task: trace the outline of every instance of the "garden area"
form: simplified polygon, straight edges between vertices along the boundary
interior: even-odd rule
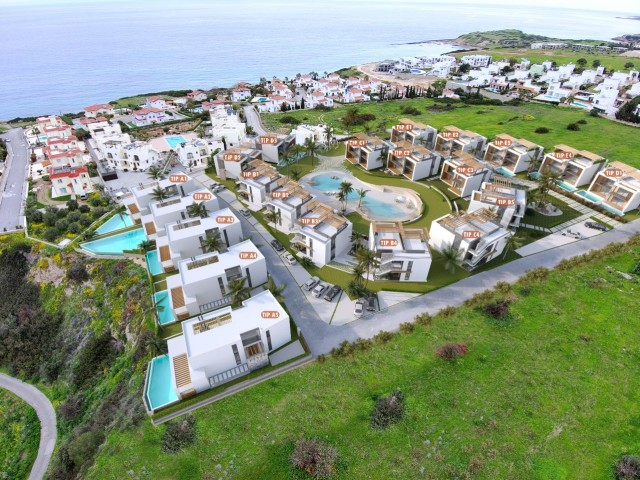
[[[27,478],[37,454],[40,437],[40,424],[36,412],[25,402],[18,397],[6,390],[0,388],[0,478],[13,479]]]
[[[147,421],[129,430],[111,432],[86,478],[114,479],[129,475],[179,479],[236,478],[319,478],[352,479],[431,478],[613,480],[621,461],[634,462],[623,456],[640,454],[639,416],[640,374],[635,354],[640,338],[640,319],[636,314],[638,275],[630,273],[640,258],[637,238],[634,245],[614,246],[586,257],[563,262],[557,270],[535,269],[513,285],[502,283],[493,291],[479,295],[459,309],[447,308],[433,318],[424,314],[407,320],[398,333],[380,333],[373,339],[342,345],[328,357],[195,411],[193,415],[156,428]]]

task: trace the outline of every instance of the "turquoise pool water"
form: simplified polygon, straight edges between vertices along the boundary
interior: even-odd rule
[[[534,179],[536,180],[540,180],[542,177],[540,173],[538,172],[533,172],[529,174],[529,177]]]
[[[124,250],[132,250],[137,248],[142,241],[146,240],[146,236],[143,229],[141,228],[119,234],[81,244],[82,248],[88,251],[96,254],[115,255],[122,255]]]
[[[117,214],[112,217],[106,222],[95,230],[97,235],[101,235],[125,228],[133,225],[133,222],[129,215],[125,213],[121,214]]]
[[[503,167],[498,167],[497,169],[496,167],[496,172],[502,175],[509,177],[515,177],[516,175]]]
[[[173,384],[171,377],[170,360],[168,355],[163,355],[152,359],[149,366],[147,389],[145,393],[147,399],[150,407],[154,410],[178,401],[178,397],[174,391]]]
[[[624,214],[623,212],[612,207],[611,207],[604,203],[599,203],[598,206],[614,214],[615,215],[623,216]]]
[[[149,272],[153,275],[157,275],[163,273],[163,269],[159,260],[158,251],[154,250],[146,253],[146,261],[148,268]]]
[[[169,292],[166,290],[154,293],[154,298],[156,306],[161,308],[156,308],[158,317],[158,321],[160,325],[164,325],[175,322],[176,320],[170,305],[169,298]]]
[[[575,192],[575,194],[595,203],[599,203],[603,200],[601,198],[587,191],[581,190],[577,192]]]
[[[362,206],[367,208],[369,212],[368,216],[373,219],[391,219],[404,217],[407,215],[406,211],[394,204],[394,196],[390,193],[388,203],[372,197],[365,197],[362,202]],[[345,180],[341,177],[333,178],[333,175],[318,175],[312,178],[311,183],[312,187],[324,193],[333,192],[337,192],[341,183]],[[357,203],[359,199],[358,194],[354,191],[348,197],[349,201]]]
[[[571,104],[574,106],[575,106],[586,109],[590,109],[592,107],[588,105],[580,102],[575,101]]]
[[[169,137],[166,137],[165,139],[169,145],[171,149],[174,149],[178,145],[186,142],[186,139],[182,136],[173,136]]]
[[[563,181],[558,181],[557,184],[562,188],[570,192],[574,192],[578,189],[577,188]]]

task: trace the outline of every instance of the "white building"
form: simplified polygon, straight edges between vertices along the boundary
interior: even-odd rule
[[[380,277],[394,281],[427,281],[432,259],[428,244],[429,239],[427,230],[423,228],[407,228],[400,222],[371,222],[369,236],[369,249],[376,252],[380,264],[376,269],[375,273],[376,279]]]
[[[445,159],[440,177],[441,180],[449,186],[449,190],[463,198],[470,196],[474,190],[479,189],[484,181],[488,181],[491,177],[492,171],[470,154],[464,151],[459,151],[452,156]]]
[[[487,182],[483,182],[481,188],[472,193],[469,206],[467,211],[472,212],[483,209],[487,209],[496,213],[500,224],[503,228],[515,228],[519,227],[526,210],[527,204],[526,191],[513,187],[511,181],[503,177],[495,176],[491,183]]]
[[[606,162],[605,158],[591,152],[585,151],[580,151],[566,145],[561,144],[554,147],[554,152],[548,154],[543,158],[538,174],[550,173],[559,175],[559,185],[563,188],[573,192],[579,187],[591,183],[597,173],[605,167]]]
[[[209,110],[211,122],[211,135],[214,140],[221,141],[224,137],[227,148],[239,146],[246,141],[246,124],[241,121],[237,112],[229,105],[219,105]]]
[[[267,201],[271,199],[270,192],[279,186],[275,182],[281,178],[281,174],[271,165],[266,163],[261,160],[254,160],[248,163],[248,168],[242,171],[242,175],[237,182],[238,190],[238,194],[254,208],[258,210],[263,208]]]
[[[442,158],[439,154],[421,145],[414,145],[406,141],[394,142],[394,148],[390,149],[387,158],[387,170],[391,173],[397,175],[402,175],[410,180],[415,181],[432,177],[438,175]]]
[[[275,211],[278,215],[277,225],[279,230],[289,233],[296,228],[296,223],[298,219],[308,211],[307,205],[314,197],[296,181],[284,176],[270,184],[270,191],[266,194],[268,199],[266,203],[268,211]]]
[[[257,149],[244,147],[232,147],[217,154],[214,158],[217,174],[222,180],[231,179],[239,179],[243,178],[243,171],[250,168],[250,162],[257,160],[262,160],[262,151]]]
[[[172,385],[178,398],[185,399],[198,393],[225,383],[247,374],[251,371],[269,364],[269,353],[291,342],[290,320],[286,312],[269,291],[265,291],[244,301],[241,308],[234,309],[227,307],[196,317],[182,323],[182,335],[171,338],[167,342]]]
[[[598,199],[597,203],[611,211],[623,214],[640,207],[640,170],[620,162],[611,162],[605,169],[597,173],[588,190],[592,197],[594,196]]]
[[[167,120],[167,117],[162,109],[156,108],[150,108],[148,107],[137,110],[136,109],[133,113],[132,121],[135,126],[144,126],[151,125],[163,122]]]
[[[168,106],[165,100],[162,98],[158,96],[147,97],[145,104],[145,107],[151,109],[158,109],[162,110],[167,108]]]
[[[175,200],[184,197],[188,196],[191,204],[193,201],[191,193],[201,189],[200,185],[188,176],[184,174],[171,174],[167,178],[155,181],[151,181],[146,183],[140,183],[130,188],[130,195],[124,198],[123,202],[135,223],[141,223],[142,217],[151,213],[150,208],[150,204],[154,202]],[[162,198],[158,198],[159,192],[162,192]]]
[[[303,146],[308,139],[314,139],[317,143],[322,144],[326,143],[326,133],[325,133],[327,126],[320,124],[315,126],[304,124],[300,124],[291,132],[295,137],[295,144]]]
[[[388,153],[391,145],[378,137],[370,136],[359,133],[352,139],[347,141],[346,156],[346,160],[355,165],[359,165],[366,170],[371,170],[381,168],[385,166]]]
[[[479,55],[466,55],[460,58],[460,64],[468,64],[475,68],[483,67],[487,67],[492,61],[492,57],[489,55]]]
[[[247,87],[240,87],[232,89],[231,96],[231,100],[235,102],[237,102],[247,100],[251,98],[251,90]]]
[[[407,118],[401,118],[398,124],[392,127],[391,138],[391,143],[396,143],[401,141],[405,141],[414,144],[419,144],[433,149],[438,131],[432,126],[417,122]]]
[[[209,142],[203,139],[196,138],[177,145],[174,149],[179,161],[184,167],[193,168],[206,168],[211,154],[217,149],[220,151],[224,148],[222,142]]]
[[[262,161],[273,163],[278,163],[283,159],[283,155],[295,144],[295,135],[292,134],[286,135],[266,134],[268,135],[263,135],[258,138],[258,147],[262,152]]]
[[[488,144],[483,160],[496,169],[497,172],[508,176],[515,176],[515,174],[526,171],[541,158],[543,151],[543,147],[523,139],[517,139],[507,134],[499,134],[493,141]]]
[[[454,126],[445,126],[437,136],[434,150],[441,155],[445,157],[451,156],[458,152],[467,152],[479,158],[482,154],[487,138],[474,132],[466,130],[462,130]]]
[[[114,111],[113,106],[109,104],[93,104],[95,105],[88,106],[84,108],[85,117],[90,118],[95,118],[101,115],[113,115]]]

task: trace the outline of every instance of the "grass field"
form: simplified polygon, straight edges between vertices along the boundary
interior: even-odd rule
[[[238,478],[294,478],[288,463],[292,442],[304,435],[321,437],[335,445],[347,468],[338,479],[434,478],[612,480],[611,465],[623,453],[640,454],[640,370],[638,366],[640,319],[637,314],[637,281],[628,281],[605,266],[627,272],[639,260],[640,249],[627,248],[626,254],[567,272],[553,272],[547,281],[524,288],[517,286],[509,320],[499,322],[474,309],[462,309],[449,319],[436,318],[430,327],[419,327],[413,334],[398,335],[389,343],[344,359],[329,359],[324,363],[315,363],[196,411],[198,438],[195,445],[174,456],[160,453],[160,440],[165,427],[155,428],[148,422],[123,433],[112,433],[87,478],[113,479],[144,474],[161,479]],[[367,421],[376,396],[385,395],[397,387],[407,396],[407,414],[402,422],[384,431],[371,430]],[[468,343],[469,355],[450,364],[434,356],[438,346],[451,341]]]
[[[36,458],[40,436],[40,425],[35,411],[26,403],[16,396],[6,390],[0,389],[0,478],[7,479],[26,479]]]
[[[373,113],[377,119],[370,124],[374,132],[383,124],[388,129],[397,122],[399,118],[406,117],[431,125],[439,129],[449,124],[475,131],[491,139],[497,134],[506,133],[518,138],[523,138],[551,149],[557,144],[563,143],[577,148],[591,151],[611,160],[617,160],[640,168],[640,131],[636,128],[617,123],[607,119],[590,117],[584,110],[571,107],[557,107],[540,104],[528,103],[517,106],[469,106],[459,103],[453,110],[437,111],[428,108],[434,106],[433,100],[425,98],[390,102],[362,104],[356,107],[360,113]],[[285,112],[306,123],[327,123],[335,127],[337,132],[344,133],[344,129],[340,121],[347,107],[341,106],[327,112],[312,110]],[[267,127],[282,126],[278,120],[283,114],[262,114],[263,121]],[[406,115],[401,112],[401,108],[407,106],[415,107],[422,113],[418,115]],[[580,125],[580,131],[567,130],[567,125],[584,119],[588,124]],[[536,128],[545,126],[551,130],[546,134],[535,133]],[[364,127],[354,127],[353,132],[362,131]]]

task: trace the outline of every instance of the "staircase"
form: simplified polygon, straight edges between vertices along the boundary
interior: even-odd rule
[[[245,375],[249,373],[249,367],[244,363],[233,368],[215,375],[209,378],[210,387],[214,387],[228,382],[234,379]]]

